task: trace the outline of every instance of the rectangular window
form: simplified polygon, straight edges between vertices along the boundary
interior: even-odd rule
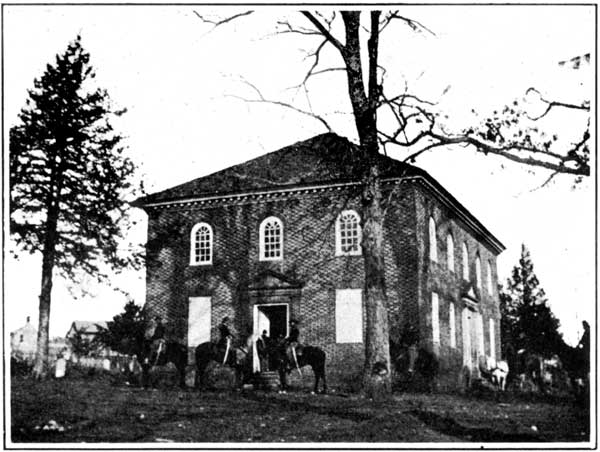
[[[439,298],[437,293],[432,292],[431,296],[432,306],[432,324],[433,344],[440,344],[439,317]]]
[[[449,323],[450,341],[450,345],[452,348],[456,348],[456,338],[455,315],[455,307],[453,302],[449,302]]]
[[[210,341],[211,337],[211,297],[190,297],[189,300],[188,323],[188,347],[192,348],[202,343]]]
[[[494,359],[496,358],[495,347],[495,328],[494,321],[491,317],[489,320],[489,336],[490,352],[490,356]]]
[[[363,343],[363,326],[362,303],[362,289],[341,289],[336,291],[335,320],[336,318],[336,343]]]

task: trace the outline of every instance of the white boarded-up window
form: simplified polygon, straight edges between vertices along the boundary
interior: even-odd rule
[[[440,341],[439,318],[439,298],[437,293],[432,292],[431,296],[432,308],[432,328],[433,342],[439,345]]]
[[[429,252],[430,260],[437,262],[437,244],[436,229],[436,225],[433,217],[430,217],[429,222],[429,248],[430,246]]]
[[[188,326],[188,347],[195,347],[202,343],[210,341],[211,325],[211,297],[189,297],[189,303]]]
[[[454,258],[455,260],[454,253],[454,243],[452,235],[449,233],[447,236],[447,265],[449,270],[453,272],[455,271]]]
[[[341,289],[336,291],[336,343],[362,343],[363,339],[362,293],[362,289]]]
[[[491,317],[489,320],[489,336],[490,352],[490,356],[494,359],[496,358],[495,349],[495,328],[494,321]]]
[[[456,348],[456,336],[455,313],[455,306],[453,302],[449,302],[449,325],[450,341],[450,345],[452,348]]]
[[[477,329],[478,349],[478,353],[481,357],[485,354],[484,341],[484,326],[483,317],[481,313],[477,313]]]
[[[464,307],[462,313],[462,325],[463,347],[463,364],[470,368],[472,364],[471,357],[472,344],[471,343],[471,314],[468,308]]]

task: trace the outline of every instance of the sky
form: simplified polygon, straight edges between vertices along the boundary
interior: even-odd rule
[[[307,108],[305,91],[295,89],[312,61],[305,54],[319,42],[311,38],[288,35],[273,36],[276,20],[288,19],[309,26],[293,8],[260,8],[257,13],[214,30],[197,18],[194,11],[223,16],[244,10],[236,7],[160,6],[62,6],[4,5],[4,143],[34,81],[79,32],[97,73],[96,83],[107,90],[115,104],[128,110],[115,124],[126,138],[128,155],[139,165],[138,176],[151,193],[219,170],[326,131],[318,121],[272,105],[244,103],[232,95],[251,97],[254,93],[239,80],[246,79],[258,87],[266,98],[286,100]],[[401,6],[401,13],[427,26],[433,33],[416,33],[401,23],[387,29],[381,43],[381,61],[388,71],[387,87],[403,87],[406,82],[411,91],[436,102],[457,124],[470,122],[472,109],[483,114],[522,96],[533,85],[548,98],[571,102],[594,99],[594,61],[577,72],[557,63],[594,50],[594,10],[585,6]],[[540,283],[569,343],[577,342],[581,320],[593,321],[595,297],[595,174],[573,188],[573,178],[561,175],[544,188],[539,188],[549,174],[459,148],[424,153],[415,163],[429,172],[507,246],[498,261],[500,281],[505,281],[518,258],[522,242],[529,247]],[[91,294],[75,299],[63,281],[54,281],[50,334],[63,336],[73,320],[107,320],[121,311],[126,297],[110,288],[88,281],[84,286]],[[5,255],[5,322],[8,331],[21,327],[28,315],[36,325],[41,262],[40,256],[20,255],[18,260]],[[349,111],[345,82],[341,73],[331,72],[310,81],[310,107],[325,116],[338,134],[357,138]],[[581,116],[559,112],[546,120],[544,126],[567,137],[580,130],[585,123]],[[112,278],[113,286],[129,291],[136,303],[144,304],[145,272],[129,273]],[[145,242],[145,214],[138,212],[141,224],[130,232],[131,241]],[[323,54],[323,66],[337,64],[333,50]],[[407,156],[396,149],[389,154],[399,159]]]

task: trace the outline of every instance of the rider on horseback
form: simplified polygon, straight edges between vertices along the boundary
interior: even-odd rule
[[[290,329],[288,337],[285,339],[286,349],[290,361],[294,363],[299,370],[298,357],[302,355],[303,346],[299,344],[299,334],[298,321],[292,319],[289,323],[290,325]]]
[[[160,316],[157,315],[150,323],[150,325],[146,332],[146,338],[150,344],[150,348],[152,357],[151,361],[155,364],[158,362],[160,355],[164,350],[166,345],[165,332],[165,327]]]
[[[218,344],[219,350],[224,350],[224,354],[223,363],[224,365],[226,363],[231,346],[231,342],[233,337],[230,331],[228,323],[229,323],[229,317],[224,317],[221,323],[218,328],[219,329],[220,337]]]

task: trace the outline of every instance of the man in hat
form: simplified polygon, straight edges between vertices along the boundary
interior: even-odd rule
[[[151,361],[155,366],[158,361],[160,356],[166,345],[165,334],[165,327],[160,316],[156,315],[152,321],[151,320],[150,325],[146,333],[146,339],[150,342],[151,357]]]
[[[229,328],[229,317],[224,317],[221,323],[218,328],[219,329],[220,337],[218,347],[220,350],[224,349],[225,351],[224,355],[223,364],[226,363],[229,352],[231,345],[232,335]]]
[[[289,323],[290,327],[289,334],[285,341],[287,345],[288,355],[299,370],[298,358],[302,355],[302,347],[299,343],[299,333],[300,335],[298,324],[300,323],[296,320],[292,319]]]

